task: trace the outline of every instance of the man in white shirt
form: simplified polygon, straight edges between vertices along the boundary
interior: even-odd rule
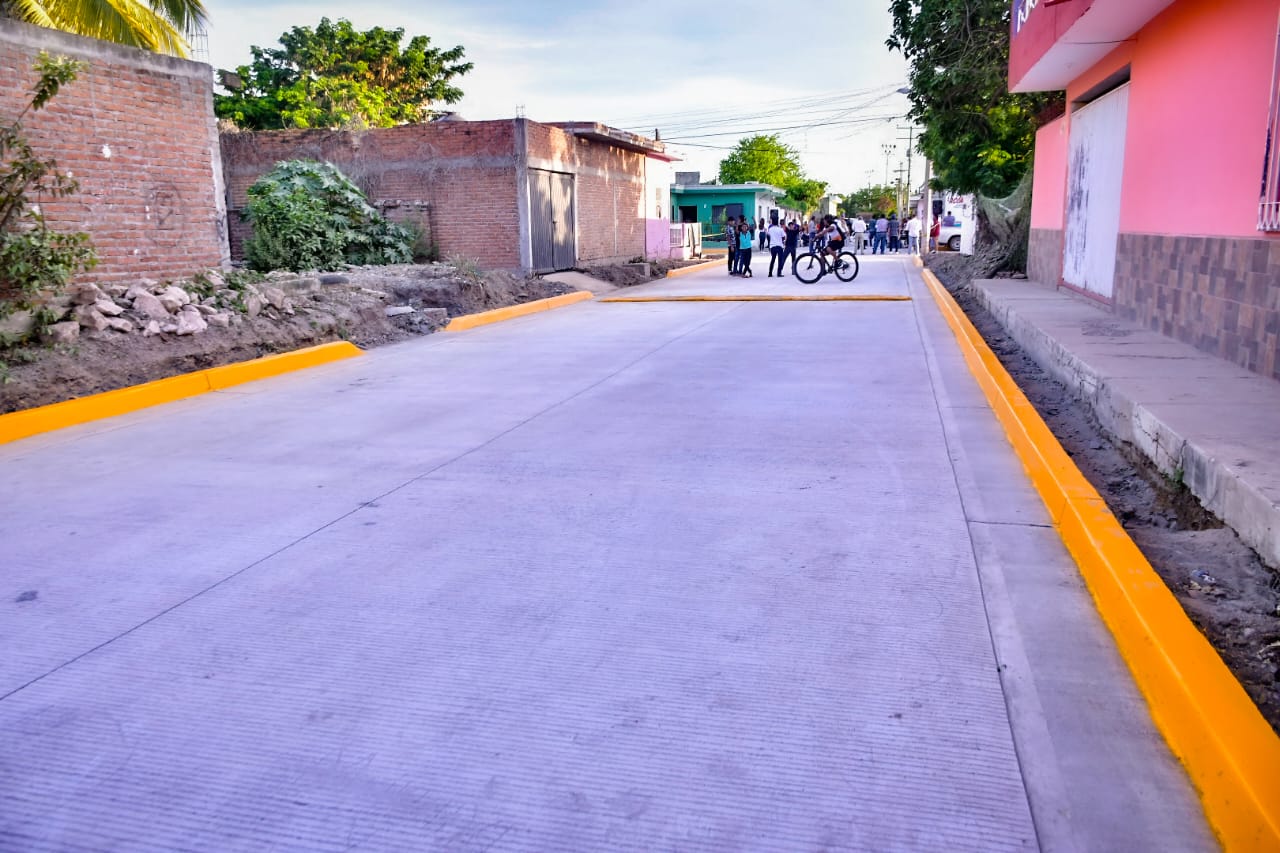
[[[918,217],[912,215],[907,224],[907,231],[909,238],[909,249],[912,254],[920,254],[920,237],[922,229],[922,224]]]
[[[851,224],[853,242],[852,251],[856,254],[864,251],[867,226],[865,221],[860,217],[853,217]]]
[[[772,221],[768,226],[765,232],[771,255],[768,277],[773,277],[775,266],[779,277],[784,276],[785,258],[787,252],[786,245],[786,233],[783,227],[776,221]]]

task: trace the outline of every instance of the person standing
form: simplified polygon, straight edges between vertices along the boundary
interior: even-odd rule
[[[873,245],[872,254],[885,254],[888,231],[888,219],[882,214],[876,221],[874,244]]]
[[[936,252],[937,248],[938,240],[940,236],[941,222],[937,217],[934,217],[930,230],[929,245],[929,252]]]
[[[794,220],[790,220],[786,228],[785,251],[782,263],[789,257],[791,262],[791,271],[794,275],[797,254],[797,250],[800,239],[801,231],[801,227],[799,223]]]
[[[762,250],[771,245],[769,239],[766,222],[763,218],[760,218],[758,224],[757,235],[759,239],[759,248]]]
[[[737,272],[738,236],[737,218],[730,216],[727,221],[725,232],[726,244],[728,256],[728,267],[729,275],[735,275]]]
[[[909,248],[911,253],[916,255],[920,254],[920,237],[922,229],[921,223],[918,217],[913,214],[908,221],[906,225],[909,243]]]
[[[864,249],[867,227],[866,223],[859,215],[852,219],[851,225],[852,239],[853,243],[852,250],[856,255]]]
[[[750,225],[746,220],[740,224],[738,248],[738,275],[746,277],[754,277],[751,269],[753,238]]]
[[[900,250],[900,228],[901,224],[897,217],[896,213],[890,213],[888,220],[888,236],[889,250],[896,253]]]
[[[767,227],[765,238],[771,255],[768,277],[773,277],[776,265],[778,277],[783,276],[786,253],[785,245],[787,241],[786,231],[776,221]]]

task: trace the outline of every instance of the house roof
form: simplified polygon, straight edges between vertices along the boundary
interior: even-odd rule
[[[777,196],[784,196],[786,191],[776,186],[755,182],[737,184],[673,184],[673,190],[680,193],[701,192],[713,193],[734,192],[765,192]]]
[[[1172,4],[1173,0],[1082,0],[1068,3],[1061,0],[1013,0],[1009,69],[1009,89],[1018,92],[1062,90],[1121,43],[1130,38],[1158,14]]]
[[[669,162],[676,161],[680,158],[666,152],[666,147],[662,142],[637,134],[611,127],[595,122],[550,122],[545,123],[559,128],[580,138],[603,142],[627,150],[639,152],[653,158]]]

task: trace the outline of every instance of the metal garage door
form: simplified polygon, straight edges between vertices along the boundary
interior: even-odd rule
[[[1075,111],[1070,118],[1069,161],[1063,267],[1063,281],[1108,299],[1112,297],[1115,271],[1117,238],[1119,223],[1129,88],[1126,84]]]
[[[572,268],[576,263],[574,180],[570,174],[531,169],[529,173],[530,213],[530,230],[532,245],[532,262],[536,271],[562,270]]]

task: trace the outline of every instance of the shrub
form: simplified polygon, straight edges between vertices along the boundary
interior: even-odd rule
[[[56,231],[50,230],[32,196],[65,197],[75,192],[79,186],[70,175],[57,172],[55,160],[38,157],[24,136],[21,121],[29,111],[39,110],[83,69],[83,64],[64,58],[51,58],[42,51],[33,67],[40,76],[31,93],[31,102],[10,124],[0,125],[0,318],[16,310],[32,308],[43,298],[55,295],[64,288],[73,275],[96,264],[96,257],[85,233]]]
[[[296,271],[339,268],[343,264],[368,265],[412,262],[414,235],[409,229],[388,221],[368,203],[364,194],[332,164],[301,160],[282,162],[248,189],[249,200],[245,216],[253,225],[253,235],[246,243],[246,259],[251,268],[264,271],[283,269]]]

